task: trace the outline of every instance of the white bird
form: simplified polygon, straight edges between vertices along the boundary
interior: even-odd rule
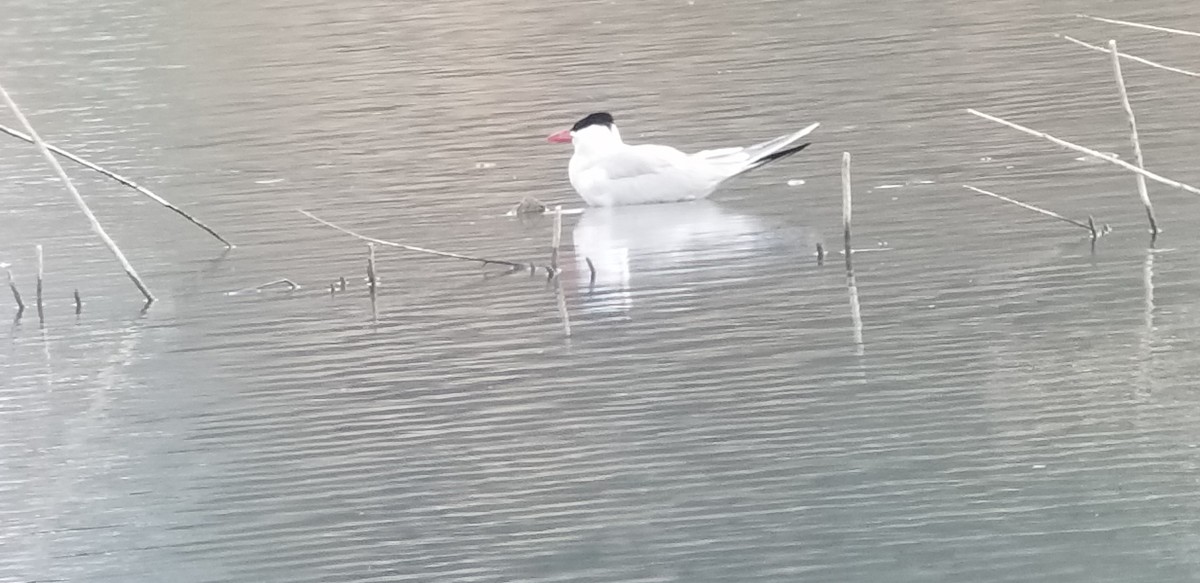
[[[573,127],[552,134],[547,140],[557,143],[573,142],[574,152],[568,165],[570,183],[587,204],[593,206],[609,206],[686,201],[706,198],[728,179],[801,150],[811,144],[791,145],[817,128],[820,123],[814,123],[797,132],[747,147],[733,147],[708,150],[687,154],[669,146],[645,144],[633,145],[624,143],[611,115],[607,113],[594,113],[578,121]]]

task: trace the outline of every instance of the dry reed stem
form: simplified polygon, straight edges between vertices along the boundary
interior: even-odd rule
[[[1130,127],[1130,137],[1134,152],[1136,165],[1144,170],[1145,164],[1138,134],[1136,119],[1130,103],[1120,64],[1119,54],[1115,40],[1109,40],[1109,49],[1111,53],[1111,61],[1115,78],[1118,86],[1122,106],[1127,116]],[[1145,209],[1150,226],[1150,232],[1155,236],[1160,232],[1153,207],[1149,196],[1145,177],[1140,174],[1136,176],[1139,197]]]
[[[4,88],[0,85],[0,94],[23,126],[37,148],[52,167],[90,223],[93,231],[98,235],[113,255],[117,258],[125,272],[145,298],[148,305],[154,302],[155,298],[124,255],[104,229],[54,156]]]
[[[533,264],[527,264],[505,260],[477,257],[454,253],[441,251],[379,239],[363,235],[320,218],[302,209],[296,209],[301,213],[315,221],[329,227],[361,240],[382,245],[426,254],[481,263],[485,265],[493,264],[524,268],[528,265],[536,269]],[[553,273],[548,266],[547,273]]]
[[[1085,18],[1101,22],[1151,30],[1155,31],[1188,36],[1200,37],[1200,32],[1196,32],[1152,25],[1144,24],[1128,21],[1099,17],[1083,14],[1077,14],[1076,17]]]
[[[964,188],[998,199],[1035,212],[1060,220],[1089,231],[1094,239],[1098,236],[1098,232],[1093,225],[1089,227],[1089,224],[1069,218],[1058,213],[1051,211],[988,191],[968,185],[963,185]]]
[[[968,108],[967,112],[977,116],[1009,127],[1030,135],[1041,138],[1066,148],[1083,153],[1118,166],[1156,181],[1193,194],[1200,194],[1200,189],[1190,185],[1178,182],[1141,168],[1107,154],[1057,138],[1048,134],[972,109]]]
[[[82,308],[82,299],[77,288],[74,292],[73,296],[75,308],[75,313],[77,316],[81,314]]]
[[[1161,64],[1139,57],[1125,53],[1118,53],[1119,57],[1155,68],[1185,75],[1193,77],[1200,78],[1200,73],[1193,72],[1188,70]],[[1100,46],[1090,44],[1066,35],[1055,35],[1068,41],[1089,49],[1100,52],[1106,53],[1110,50]]]
[[[122,184],[131,188],[181,216],[223,243],[229,249],[235,246],[225,239],[211,228],[178,207],[141,185],[128,178],[99,166],[72,153],[47,143],[45,145],[50,151],[76,163],[100,173]],[[0,125],[0,131],[7,134],[30,143],[35,143],[31,136],[14,129]]]

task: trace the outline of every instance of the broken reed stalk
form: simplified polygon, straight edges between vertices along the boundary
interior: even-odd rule
[[[842,197],[843,207],[842,212],[844,232],[844,252],[847,265],[850,265],[851,259],[851,233],[852,201],[850,171],[851,157],[850,152],[844,152],[842,160],[842,169],[841,173],[842,187]]]
[[[1178,182],[1141,168],[1107,154],[1057,138],[1048,134],[969,108],[965,110],[971,114],[1000,124],[1033,136],[1041,138],[1066,148],[1089,155],[1100,160],[1105,161],[1146,177],[1160,183],[1195,194],[1200,194],[1200,189],[1190,185]]]
[[[80,294],[77,288],[73,293],[75,309],[75,314],[77,315],[81,314],[82,308],[82,302]]]
[[[558,263],[561,240],[562,224],[562,205],[557,205],[554,210],[554,218],[551,250],[550,265],[551,269],[556,273],[558,272]]]
[[[1094,225],[1094,221],[1090,220],[1086,223],[1072,219],[1055,212],[1044,209],[991,192],[968,185],[963,185],[963,187],[972,191],[998,199],[1035,212],[1060,220],[1089,231],[1093,239],[1097,238],[1100,235]]]
[[[62,167],[4,88],[0,85],[0,95],[21,123],[37,148],[52,167],[90,223],[93,231],[98,235],[113,255],[117,258],[125,272],[145,298],[148,305],[154,302],[155,298],[124,255],[104,229],[67,175]]]
[[[1109,49],[1111,53],[1111,61],[1115,78],[1118,86],[1122,106],[1127,116],[1130,127],[1130,135],[1137,167],[1144,169],[1145,165],[1138,135],[1136,119],[1130,103],[1120,64],[1119,54],[1115,40],[1109,40]],[[1161,231],[1158,227],[1154,210],[1149,196],[1145,177],[1140,174],[1136,176],[1138,193],[1142,203],[1145,208],[1150,227],[1150,232],[1154,237]]]
[[[294,291],[301,288],[300,285],[287,278],[281,278],[253,287],[246,288],[227,293],[226,295],[236,295],[248,292],[259,292],[267,288],[279,285],[285,285],[289,287],[288,291]],[[331,283],[331,292],[333,288]]]
[[[22,297],[15,283],[11,270],[5,269],[8,284],[16,302],[18,308],[17,315],[18,319],[23,313],[25,309],[25,305],[22,299]]]
[[[1101,22],[1151,30],[1155,31],[1188,36],[1200,37],[1200,32],[1196,32],[1152,25],[1144,24],[1128,21],[1099,17],[1083,14],[1077,14],[1076,17],[1085,18]]]
[[[375,247],[374,243],[368,243],[368,253],[367,276],[368,284],[372,291],[374,290],[377,284],[375,264]]]
[[[43,296],[43,283],[44,271],[43,248],[40,244],[36,246],[37,273],[36,286],[35,290],[36,296],[36,305],[40,321],[44,319]]]
[[[470,256],[456,253],[440,251],[376,238],[363,235],[322,219],[303,209],[296,209],[302,214],[319,223],[361,240],[382,245],[436,256],[477,262],[486,265],[492,264],[524,269],[528,267],[536,269],[534,265],[505,260]],[[547,273],[552,273],[551,268],[546,267]]]
[[[183,217],[221,242],[229,249],[235,246],[211,228],[178,207],[130,179],[95,164],[72,153],[47,143],[45,145],[50,151],[76,163],[100,173],[134,190]],[[35,143],[34,137],[8,127],[0,125],[0,131],[7,134],[30,143]]]
[[[1136,56],[1124,53],[1118,53],[1119,57],[1152,67],[1193,77],[1200,78],[1200,73],[1161,64]],[[1054,35],[1068,41],[1089,49],[1100,52],[1107,53],[1111,51],[1103,47],[1087,43],[1066,35]]]

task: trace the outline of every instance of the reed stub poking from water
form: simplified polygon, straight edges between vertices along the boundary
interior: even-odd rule
[[[967,112],[978,117],[1004,125],[1030,135],[1041,138],[1068,149],[1083,153],[1095,158],[1118,166],[1160,183],[1194,194],[1200,194],[1199,188],[1167,178],[1096,150],[1075,144],[1036,130],[973,109],[967,108]]]
[[[148,305],[154,302],[155,298],[123,253],[107,233],[57,160],[20,110],[6,90],[0,85],[0,95],[23,126],[37,148],[54,170],[80,209],[88,219],[92,229],[118,261],[127,275],[143,295]]]
[[[969,185],[963,185],[963,187],[977,193],[992,197],[1038,213],[1047,216],[1060,220],[1089,231],[1093,239],[1098,237],[1099,233],[1094,224],[1094,220],[1090,218],[1088,223],[1084,223],[1070,218],[1055,212],[1051,211],[1001,195]]]
[[[1130,137],[1137,167],[1144,169],[1144,160],[1138,134],[1136,119],[1129,100],[1126,86],[1121,69],[1119,54],[1115,40],[1109,40],[1108,44],[1111,55],[1111,63],[1119,92],[1119,96],[1130,126]],[[1152,237],[1156,237],[1160,231],[1149,195],[1145,176],[1138,174],[1136,178],[1139,197],[1145,209],[1149,223]]]
[[[847,265],[850,265],[852,252],[851,237],[852,204],[851,181],[850,174],[851,156],[850,152],[844,152],[842,159],[842,169],[841,173],[842,187],[842,213],[844,233],[844,251]]]
[[[181,216],[224,244],[228,248],[235,247],[214,230],[185,211],[141,185],[128,178],[93,163],[59,147],[46,143],[46,148],[56,154],[110,178],[132,189]],[[0,131],[14,137],[35,144],[33,137],[12,128],[0,125]]]
[[[368,286],[373,290],[376,288],[377,282],[375,262],[375,243],[367,243],[368,251],[367,274]]]
[[[1129,54],[1125,53],[1117,53],[1121,58],[1155,68],[1197,78],[1200,78],[1200,73],[1162,64]],[[1110,52],[1108,48],[1090,44],[1066,35],[1056,35],[1054,35],[1083,47],[1096,51],[1104,53]]]

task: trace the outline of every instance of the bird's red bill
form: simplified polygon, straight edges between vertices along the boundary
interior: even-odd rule
[[[572,141],[571,130],[569,129],[564,129],[548,136],[547,140],[552,143],[568,143]]]

